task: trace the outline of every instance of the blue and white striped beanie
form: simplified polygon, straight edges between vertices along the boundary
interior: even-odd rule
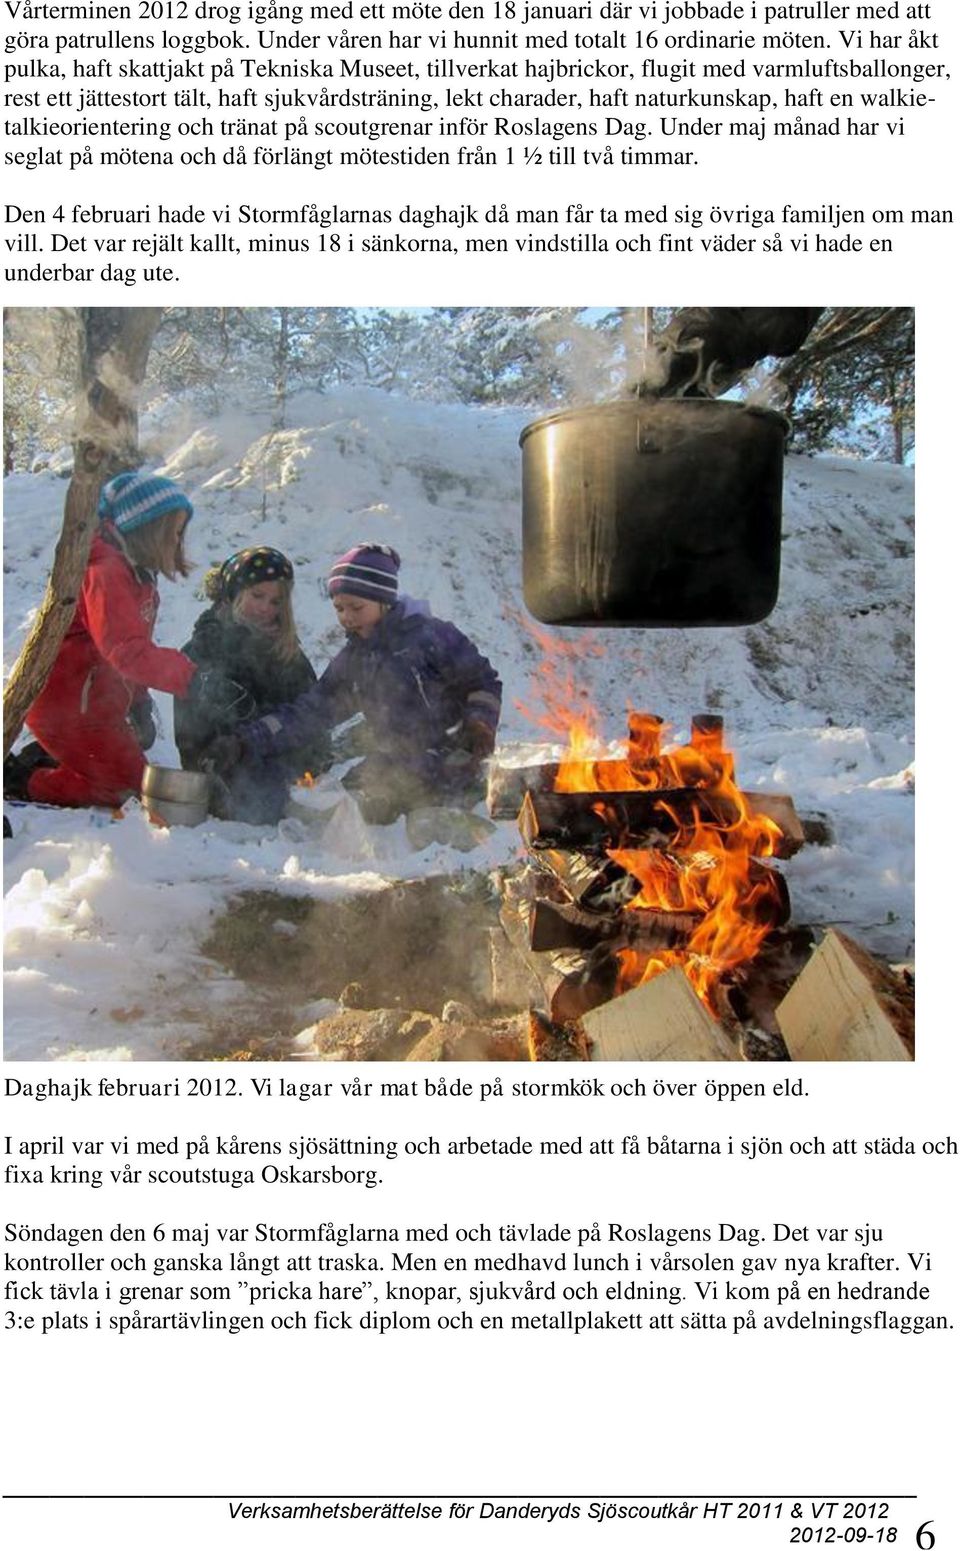
[[[112,522],[120,533],[129,533],[171,512],[183,510],[189,519],[193,514],[192,504],[181,487],[172,480],[160,475],[137,472],[126,472],[115,477],[105,484],[101,491],[98,511],[99,519]]]
[[[398,596],[398,573],[400,566],[400,557],[394,549],[384,545],[361,543],[348,551],[335,562],[328,576],[327,590],[330,597],[345,594],[391,605],[396,603]]]

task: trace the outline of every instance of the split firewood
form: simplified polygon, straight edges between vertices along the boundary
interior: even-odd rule
[[[801,822],[791,797],[786,795],[750,792],[743,792],[743,796],[749,817],[766,817],[773,821],[781,833],[773,843],[773,855],[783,860],[794,856],[810,838],[806,833],[806,825]]]
[[[776,1017],[793,1061],[913,1060],[914,1056],[914,1001],[912,988],[880,961],[841,932],[831,928],[779,1006]]]
[[[549,1013],[556,994],[570,977],[579,975],[587,968],[587,955],[581,951],[570,949],[548,953],[535,953],[530,946],[530,921],[532,902],[521,897],[501,901],[500,921],[507,939],[526,967],[532,974],[543,996]]]
[[[638,894],[640,887],[639,881],[618,864],[606,856],[588,855],[577,851],[546,848],[531,853],[534,866],[557,887],[570,903],[587,912],[602,914],[618,911]]]
[[[622,922],[617,918],[592,915],[571,905],[556,904],[546,900],[538,900],[533,903],[529,918],[529,945],[532,951],[539,952],[562,948],[589,949],[622,935]]]
[[[633,909],[622,911],[616,916],[600,916],[569,906],[540,900],[533,904],[529,921],[530,946],[536,952],[565,947],[587,949],[619,940],[623,945],[645,943],[658,948],[671,947],[686,941],[703,918],[693,911],[671,911],[655,909]]]
[[[571,948],[536,953],[529,945],[529,923],[531,908],[529,901],[503,900],[500,912],[500,920],[508,940],[536,979],[542,993],[544,1009],[550,1021],[562,1023],[578,1017],[584,1012],[615,995],[619,966],[615,952],[603,945],[587,952]]]
[[[488,772],[486,801],[489,814],[494,819],[515,819],[518,815],[527,791],[546,792],[554,789],[559,766],[558,762],[552,762],[522,766],[503,766],[492,760]]]
[[[736,1047],[696,995],[681,969],[672,968],[585,1014],[581,1022],[591,1043],[590,1057],[595,1061],[655,1060],[660,1061],[727,1061],[737,1059]]]

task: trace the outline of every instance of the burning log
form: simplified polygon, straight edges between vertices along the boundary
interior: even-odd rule
[[[581,1021],[591,1043],[590,1058],[595,1061],[658,1060],[729,1061],[737,1058],[736,1049],[721,1027],[709,1014],[681,970],[674,967],[615,999],[585,1014]]]
[[[707,747],[721,749],[723,741],[724,718],[720,715],[706,713],[694,714],[691,720],[691,731],[690,744],[695,747]]]
[[[784,930],[790,914],[789,890],[781,874],[767,862],[774,855],[791,855],[803,842],[803,832],[789,797],[741,793],[734,779],[733,756],[725,746],[722,717],[705,714],[694,717],[689,744],[661,751],[662,719],[651,714],[631,712],[624,758],[608,760],[590,758],[597,739],[573,728],[569,748],[559,763],[511,771],[512,790],[491,776],[491,808],[496,811],[517,794],[517,782],[526,784],[518,822],[530,859],[519,894],[500,917],[517,948],[543,988],[548,1020],[563,1024],[631,995],[636,988],[680,970],[711,1023],[718,1016],[731,1025],[734,1002],[748,1008],[756,1040],[772,1042],[775,1057],[784,1058],[785,1048],[773,1021],[771,985],[781,992],[785,982],[766,967],[781,960],[763,953],[765,939]]]
[[[531,792],[537,795],[556,792],[563,763],[556,761],[524,766],[503,766],[493,763],[489,769],[486,799],[489,813],[494,819],[512,819],[518,817],[526,794]],[[623,785],[625,771],[629,770],[628,762],[622,759],[598,759],[588,761],[591,779],[596,782],[596,792],[615,791]],[[637,789],[654,791],[663,789],[651,782],[649,787],[641,787]],[[656,762],[648,760],[647,765],[652,770]]]
[[[773,854],[779,858],[790,858],[805,844],[832,844],[833,838],[825,821],[819,815],[801,822],[791,798],[786,795],[744,791],[742,794],[749,817],[768,817],[779,827],[782,837],[774,840]],[[518,818],[527,792],[540,796],[554,792],[560,764],[553,762],[535,765],[506,767],[493,764],[489,773],[487,797],[488,810],[494,819]],[[607,778],[622,769],[622,761],[596,761],[594,769],[601,788],[592,794],[595,801],[603,800],[611,785]],[[668,796],[666,789],[655,789],[646,796]]]
[[[712,862],[710,857],[680,858],[667,851],[650,849],[615,853],[604,865],[577,852],[541,851],[533,853],[547,888],[531,887],[531,875],[527,872],[525,918],[531,917],[540,902],[547,910],[537,930],[544,946],[584,946],[621,934],[625,939],[664,932],[680,937],[689,936],[711,904]],[[785,925],[790,915],[789,888],[781,872],[756,858],[747,859],[739,905],[744,920],[772,929]],[[571,938],[568,930],[549,918],[550,909],[565,923],[576,923],[584,932]],[[562,941],[554,942],[551,933],[562,932]]]
[[[891,970],[842,933],[831,928],[778,1007],[777,1019],[792,1060],[868,1060],[901,1061],[914,1059],[914,1001],[912,988],[899,979]]]
[[[558,793],[526,794],[518,819],[521,835],[530,849],[561,848],[604,851],[613,844],[621,848],[647,846],[674,839],[684,827],[692,827],[698,822],[724,827],[732,826],[738,818],[738,808],[732,800],[699,788],[679,788],[612,792],[582,791]]]

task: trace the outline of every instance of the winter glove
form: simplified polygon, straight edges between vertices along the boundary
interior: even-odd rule
[[[483,719],[475,717],[465,719],[459,738],[460,745],[478,762],[490,757],[494,752],[496,737],[495,730]]]
[[[201,758],[200,763],[203,768],[222,778],[226,778],[243,759],[244,749],[241,739],[235,734],[225,734],[216,738],[208,745]]]
[[[128,712],[128,720],[141,749],[145,752],[152,747],[158,734],[158,722],[155,704],[151,696],[147,694],[133,701]]]
[[[237,722],[248,718],[255,713],[254,701],[248,692],[240,685],[215,668],[199,669],[191,680],[187,693],[187,701],[197,714],[222,729],[230,728]]]

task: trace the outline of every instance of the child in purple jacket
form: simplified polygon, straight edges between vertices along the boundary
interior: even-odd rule
[[[435,804],[470,807],[483,796],[482,763],[493,751],[501,704],[501,683],[489,662],[455,625],[431,617],[428,607],[398,594],[399,555],[390,547],[364,543],[349,550],[332,566],[327,588],[348,641],[315,684],[292,703],[238,729],[236,736],[221,740],[217,755],[222,770],[244,761],[264,760],[316,741],[317,734],[362,711],[364,759],[346,777],[367,821],[384,825],[415,808]]]

